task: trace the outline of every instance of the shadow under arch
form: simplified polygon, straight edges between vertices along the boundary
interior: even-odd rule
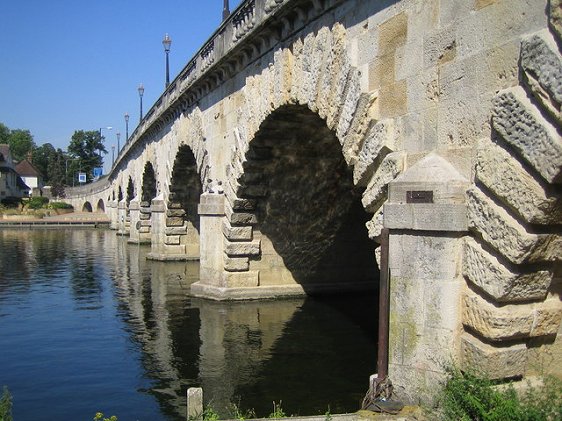
[[[142,182],[141,201],[145,203],[140,206],[150,206],[150,203],[155,196],[157,195],[156,176],[153,166],[151,162],[147,162],[145,165],[142,178]]]
[[[365,224],[370,218],[361,203],[361,191],[354,186],[352,174],[344,159],[339,141],[334,132],[328,128],[326,122],[306,106],[296,105],[285,105],[271,113],[261,125],[249,147],[244,164],[244,173],[239,179],[238,198],[249,199],[254,206],[257,223],[254,227],[254,237],[261,239],[261,256],[250,261],[250,270],[260,270],[260,285],[279,285],[279,278],[284,283],[298,282],[308,294],[320,289],[335,290],[376,288],[380,276],[375,257],[376,244],[369,239]]]
[[[105,212],[105,205],[103,199],[100,198],[97,203],[96,210],[98,213],[102,213]]]
[[[200,226],[198,212],[198,207],[202,191],[202,184],[198,170],[196,159],[191,149],[188,145],[180,145],[175,159],[171,178],[169,199],[168,206],[169,209],[182,209],[185,213],[184,218],[197,232],[197,237],[188,241],[199,243],[198,234],[200,231]]]
[[[82,212],[89,212],[89,213],[93,212],[93,210],[92,206],[90,202],[86,201],[83,205],[82,208]]]

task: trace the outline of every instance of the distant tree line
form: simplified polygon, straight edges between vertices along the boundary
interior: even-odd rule
[[[104,143],[104,137],[96,130],[90,131],[76,130],[72,136],[66,151],[55,147],[50,143],[45,143],[37,146],[29,130],[17,129],[10,129],[0,121],[0,144],[9,144],[14,160],[19,161],[30,158],[34,167],[42,173],[45,185],[52,186],[53,194],[60,197],[64,197],[64,186],[72,186],[78,183],[77,177],[79,172],[86,173],[88,183],[94,179],[94,168],[103,166],[102,153],[107,153]]]

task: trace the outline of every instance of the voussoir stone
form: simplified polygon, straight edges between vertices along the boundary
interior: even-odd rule
[[[373,125],[367,136],[354,167],[353,177],[355,185],[365,185],[373,174],[377,166],[388,153],[392,152],[394,146],[393,142],[394,130],[393,120],[384,120]]]
[[[478,233],[484,241],[512,262],[516,264],[527,262],[552,261],[560,261],[562,257],[562,236],[555,234],[536,234],[530,233],[504,209],[496,204],[488,197],[483,194],[476,186],[472,186],[467,192],[468,214],[468,228]]]
[[[514,273],[498,261],[496,257],[486,252],[474,239],[466,238],[463,248],[463,275],[473,284],[499,302],[512,302],[542,299],[546,296],[554,274],[550,271],[542,270],[530,273]]]
[[[525,75],[529,80],[531,88],[537,97],[541,97],[546,94],[548,100],[553,102],[554,108],[559,110],[562,103],[562,60],[555,43],[551,38],[547,31],[545,33],[535,34],[522,42],[521,51],[521,65]]]
[[[509,153],[499,146],[489,142],[482,142],[478,150],[476,166],[476,178],[481,182],[499,199],[520,215],[527,223],[542,224],[558,224],[562,222],[562,198],[547,195],[544,189],[524,168],[521,163],[512,157]]]
[[[502,137],[508,143],[548,182],[562,182],[562,141],[555,128],[547,122],[536,108],[532,104],[521,87],[516,87],[502,92],[494,98],[492,124],[494,128]]]
[[[400,151],[398,152],[393,152],[385,156],[381,163],[378,167],[370,181],[362,197],[362,204],[368,212],[375,212],[383,204],[387,197],[388,189],[388,184],[401,173],[404,167],[404,162],[405,154]]]
[[[527,348],[525,344],[521,343],[508,346],[495,347],[481,341],[468,333],[464,333],[461,338],[461,366],[466,369],[470,369],[484,373],[492,379],[499,379],[520,376],[525,373],[527,362]]]

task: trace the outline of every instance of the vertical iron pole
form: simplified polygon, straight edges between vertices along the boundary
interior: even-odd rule
[[[378,379],[384,379],[388,374],[388,362],[389,328],[389,286],[390,280],[389,257],[389,232],[388,228],[383,228],[381,234],[381,265],[380,276],[379,299],[379,321],[378,344],[377,369]]]

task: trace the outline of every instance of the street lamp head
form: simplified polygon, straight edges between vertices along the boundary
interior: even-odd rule
[[[165,52],[169,52],[171,47],[172,41],[168,34],[166,33],[162,43],[164,47]]]
[[[119,132],[117,132],[116,135],[119,140],[121,133]]]
[[[142,97],[144,93],[144,87],[142,83],[141,83],[138,88],[138,92],[140,97]]]
[[[129,114],[126,112],[124,115],[125,121],[128,122],[129,120]]]

